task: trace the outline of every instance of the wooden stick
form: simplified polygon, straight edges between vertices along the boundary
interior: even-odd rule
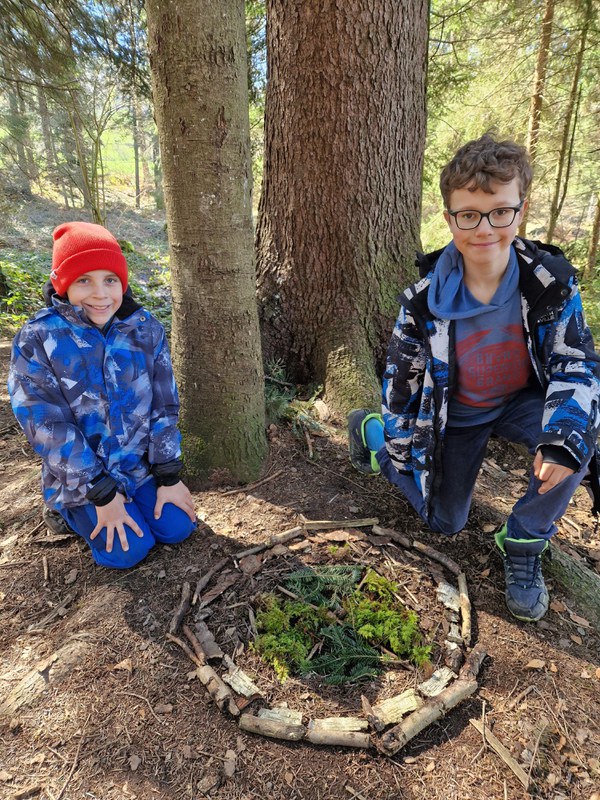
[[[506,711],[510,711],[520,703],[529,693],[533,691],[535,687],[532,684],[524,689],[512,700],[506,705]]]
[[[478,731],[483,736],[485,741],[497,754],[513,772],[524,786],[526,791],[529,787],[529,778],[527,774],[516,761],[507,749],[494,734],[477,719],[470,719],[469,721]]]
[[[371,530],[375,535],[388,537],[406,549],[410,549],[412,546],[411,540],[407,537],[399,532],[392,529],[383,527],[378,525],[374,525]]]
[[[43,577],[45,582],[48,582],[49,578],[49,570],[47,557],[44,555],[43,557],[42,555]]]
[[[296,594],[290,591],[281,585],[277,585],[276,588],[278,591],[294,600],[300,600],[300,597]],[[326,613],[327,618],[334,622],[339,623],[340,621],[338,617],[332,612],[327,610]],[[321,611],[321,608],[313,604],[303,601],[304,604],[317,611]]]
[[[196,675],[205,687],[207,691],[214,701],[219,709],[223,711],[226,708],[232,716],[239,716],[240,712],[233,695],[230,689],[222,680],[212,667],[208,665],[200,666],[196,671]]]
[[[242,492],[248,492],[280,476],[284,470],[280,469],[264,478],[242,487],[226,491],[220,493],[220,496],[226,496],[236,494]]]
[[[313,451],[312,444],[309,432],[305,427],[304,429],[304,433],[305,439],[307,443],[308,453],[308,457],[312,460],[314,455]]]
[[[290,741],[297,741],[303,738],[306,733],[306,728],[301,724],[266,718],[261,718],[247,713],[241,715],[239,722],[239,727],[243,730],[265,736]]]
[[[461,627],[461,635],[465,646],[469,648],[472,634],[471,611],[471,604],[469,596],[465,572],[460,572],[457,578],[460,597]]]
[[[281,533],[272,535],[267,541],[261,544],[237,553],[233,554],[232,558],[238,561],[247,556],[256,554],[279,544],[283,544],[301,535],[304,531],[303,526],[298,526]]]
[[[341,528],[347,528],[370,527],[379,523],[379,518],[362,518],[364,519],[341,520],[303,520],[302,526],[306,531],[315,530],[325,530]]]
[[[184,624],[182,629],[184,634],[192,646],[196,658],[199,665],[204,665],[206,662],[206,656],[200,642],[190,628]]]
[[[450,570],[454,575],[458,576],[462,571],[458,564],[448,556],[421,542],[413,539],[412,547],[432,559],[440,563]]]
[[[81,748],[85,739],[85,735],[87,730],[87,727],[91,714],[89,714],[83,728],[82,732],[75,756],[71,769],[62,788],[56,798],[56,800],[60,800],[64,793],[68,784],[72,777],[78,764]]]
[[[169,629],[169,633],[173,635],[176,633],[185,615],[190,608],[191,602],[191,588],[189,582],[185,581],[182,586],[181,599],[180,603],[170,622]]]
[[[219,561],[211,568],[198,580],[191,603],[195,606],[202,591],[206,586],[214,575],[222,569],[229,561],[229,557],[225,557]]]
[[[197,657],[183,641],[177,637],[167,632],[166,638],[174,643],[183,650],[183,651],[198,668],[204,666],[204,662],[197,658]]]
[[[457,680],[438,695],[430,699],[422,706],[385,734],[378,745],[386,755],[394,755],[409,741],[431,724],[441,718],[452,708],[476,692],[478,687],[477,674],[486,655],[485,650],[476,647],[469,656]]]

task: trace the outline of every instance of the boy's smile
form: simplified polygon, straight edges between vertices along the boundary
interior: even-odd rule
[[[467,272],[474,271],[497,275],[503,273],[508,263],[511,245],[515,237],[527,203],[526,200],[509,227],[493,227],[488,218],[483,217],[476,228],[465,230],[459,228],[454,217],[444,210],[444,215],[452,234],[455,245],[463,257],[464,267]],[[485,213],[501,208],[515,208],[521,203],[519,178],[515,178],[508,183],[491,182],[492,194],[478,188],[472,191],[467,187],[453,190],[450,196],[450,208],[451,212],[470,211],[477,211]]]
[[[96,326],[102,328],[114,315],[122,303],[123,293],[121,281],[114,272],[103,270],[92,270],[79,276],[67,289],[67,298],[72,305],[82,307],[91,323]]]

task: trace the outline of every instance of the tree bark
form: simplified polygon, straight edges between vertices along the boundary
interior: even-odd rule
[[[528,150],[532,166],[534,166],[537,158],[537,147],[539,138],[541,114],[542,110],[546,79],[546,69],[550,47],[555,4],[555,0],[546,0],[542,25],[540,42],[534,78],[534,84],[530,104],[527,142],[526,146]],[[524,212],[518,233],[525,238],[528,218],[528,207]]]
[[[253,258],[247,74],[243,0],[201,0],[181,0],[175,5],[165,0],[151,0],[146,4],[155,112],[160,141],[171,260],[173,300],[173,358],[181,395],[181,421],[186,469],[189,477],[206,477],[211,469],[226,468],[235,480],[246,482],[258,476],[266,451],[263,380]]]
[[[381,365],[397,311],[396,295],[408,276],[419,237],[422,168],[426,117],[427,4],[421,0],[380,1],[332,0],[314,5],[291,0],[269,0],[267,11],[267,76],[264,174],[257,233],[258,283],[265,349],[269,358],[283,359],[293,380],[324,383],[329,402],[343,412],[356,405],[379,405],[376,364]]]
[[[564,119],[561,142],[557,164],[546,239],[550,243],[553,239],[557,222],[561,211],[566,191],[570,169],[570,157],[572,136],[571,127],[572,119],[580,98],[579,83],[586,47],[586,43],[593,12],[591,0],[585,0],[585,14],[567,106]],[[566,176],[563,182],[563,176],[566,172]]]
[[[593,277],[597,268],[598,245],[600,236],[600,190],[597,195],[594,217],[588,250],[587,260],[584,272],[585,277]]]

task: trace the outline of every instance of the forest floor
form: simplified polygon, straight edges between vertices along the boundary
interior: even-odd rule
[[[552,609],[538,624],[523,624],[509,617],[504,605],[502,565],[490,532],[502,521],[527,482],[528,459],[511,449],[494,442],[481,473],[468,526],[456,537],[444,538],[424,530],[406,503],[380,478],[362,477],[349,463],[343,426],[329,419],[323,436],[297,437],[288,425],[271,426],[266,482],[252,489],[215,485],[194,493],[200,524],[196,533],[178,547],[158,546],[140,566],[124,573],[97,568],[81,540],[48,536],[41,517],[38,461],[14,421],[5,388],[0,392],[0,798],[151,800],[282,798],[286,800],[426,800],[522,798],[524,787],[468,720],[481,718],[531,778],[532,795],[550,800],[600,798],[600,636],[573,600],[567,586],[551,585]],[[311,532],[262,553],[253,563],[228,560],[183,620],[192,627],[204,620],[224,652],[256,682],[264,697],[247,708],[286,706],[311,719],[334,716],[361,716],[361,694],[375,703],[423,680],[420,671],[389,668],[380,677],[358,686],[330,687],[317,677],[290,678],[283,686],[250,646],[258,594],[282,583],[287,574],[304,566],[333,563],[371,565],[400,581],[407,606],[417,606],[425,636],[434,640],[433,666],[444,662],[436,641],[443,615],[434,593],[443,568],[366,528],[347,528],[343,521],[370,517],[455,559],[466,574],[474,615],[473,641],[487,649],[478,692],[421,733],[393,757],[367,750],[267,739],[241,730],[233,717],[219,710],[195,674],[192,662],[166,635],[186,581],[192,586],[217,562],[308,520],[339,520],[331,531]],[[600,572],[600,551],[586,494],[579,490],[559,528],[561,545]],[[1,386],[5,386],[10,342],[0,344]]]

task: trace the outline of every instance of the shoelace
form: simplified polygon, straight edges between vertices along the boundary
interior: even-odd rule
[[[512,580],[526,588],[534,585],[538,581],[540,570],[540,556],[532,554],[520,554],[515,556],[511,554],[507,558],[507,564],[510,576]]]

